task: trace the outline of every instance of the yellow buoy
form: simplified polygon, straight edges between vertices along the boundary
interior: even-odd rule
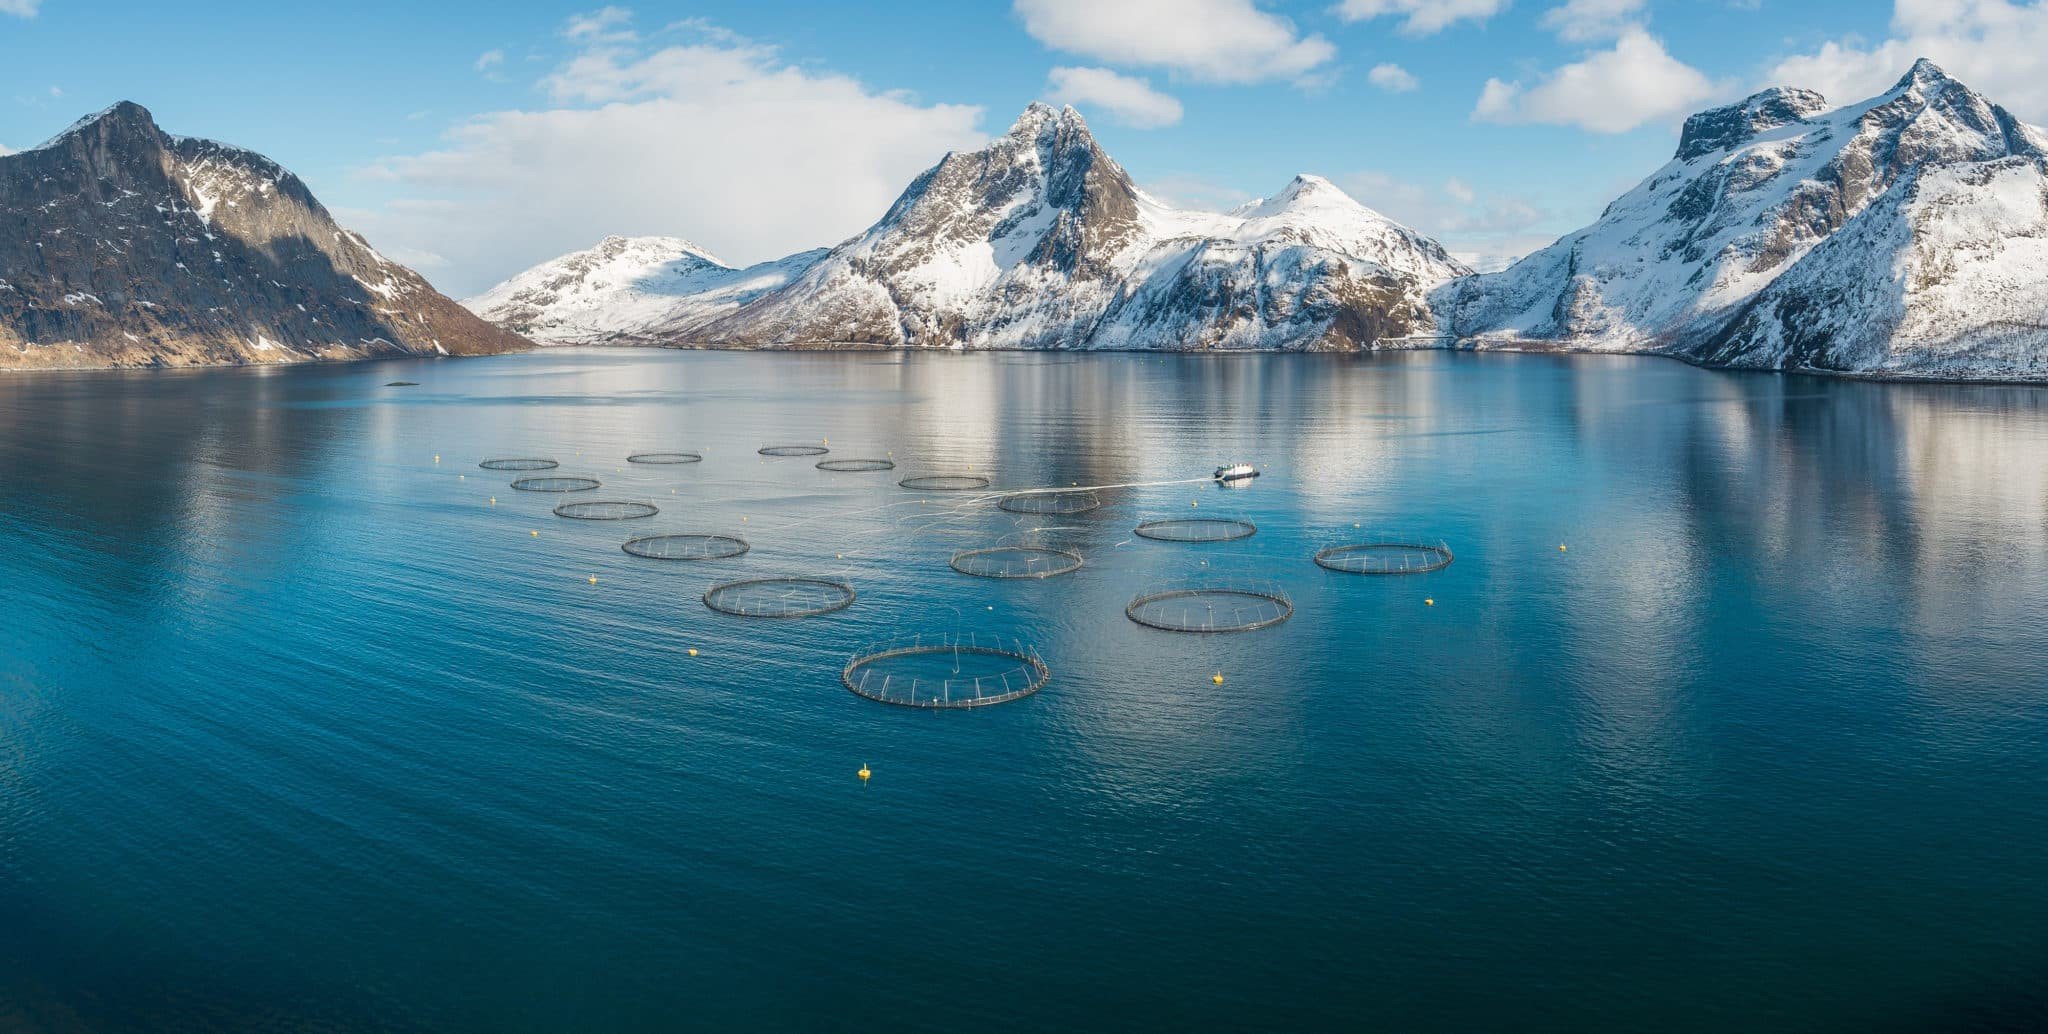
[[[1436,601],[1432,598],[1426,598],[1424,602],[1426,606],[1434,607]]]
[[[490,497],[489,504],[494,506],[496,502],[495,497]]]
[[[688,655],[693,657],[698,656],[698,650],[695,648],[688,649]]]
[[[530,532],[532,537],[538,537],[538,530],[534,530]]]
[[[862,766],[858,771],[857,775],[861,781],[865,782],[869,780],[871,776],[871,770],[864,762]]]
[[[442,461],[440,455],[436,454],[434,457],[434,462],[438,464]]]
[[[1212,676],[1212,682],[1219,685],[1223,684],[1225,682],[1225,678],[1221,672],[1218,672]]]
[[[598,580],[597,576],[591,575],[588,579],[589,584],[597,584]]]
[[[1199,507],[1199,500],[1191,500],[1191,507]]]
[[[458,475],[458,480],[466,480],[466,475]]]
[[[1564,544],[1560,544],[1558,548],[1560,552],[1566,552],[1568,547]]]

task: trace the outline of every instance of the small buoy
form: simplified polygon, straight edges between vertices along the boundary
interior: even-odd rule
[[[441,458],[439,454],[434,455],[434,462],[438,464],[441,462]]]
[[[490,497],[489,504],[495,506],[496,501],[494,497]]]
[[[1212,682],[1219,685],[1223,684],[1225,681],[1223,674],[1219,671],[1212,676]]]
[[[1199,500],[1191,500],[1191,507],[1199,507]]]
[[[591,575],[588,579],[589,584],[597,584],[598,580],[597,576]]]
[[[1558,548],[1560,552],[1566,552],[1568,547],[1566,545],[1561,543]]]
[[[466,480],[466,475],[458,475],[458,480]]]
[[[1424,602],[1426,606],[1433,607],[1435,604],[1435,600],[1432,598],[1426,598]]]
[[[743,515],[742,520],[744,522],[748,521],[748,517],[744,516]]]
[[[987,609],[991,611],[993,610],[993,606],[992,605],[988,605]]]
[[[698,656],[698,650],[695,648],[688,649],[688,655],[693,657]]]
[[[530,532],[532,537],[538,537],[538,530],[534,530]]]
[[[862,766],[858,771],[857,775],[861,781],[865,782],[869,780],[871,776],[871,770],[864,762]]]

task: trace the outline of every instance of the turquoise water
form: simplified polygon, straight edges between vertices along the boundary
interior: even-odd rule
[[[187,373],[4,376],[0,391],[0,1028],[83,1029],[1261,1028],[1903,1030],[2048,1024],[2048,391],[1878,384],[1704,371],[1660,360],[1423,354],[1360,358],[558,352],[490,359]],[[917,712],[858,699],[837,680],[861,643],[952,630],[1027,639],[1054,672],[1037,696],[973,712]],[[1215,583],[1277,585],[1297,610],[1286,624],[1240,636],[1188,636],[1139,628],[1122,611],[1140,591]],[[1105,507],[1068,517],[1015,516],[974,495],[906,492],[898,477],[972,472],[1003,488],[1176,482],[1241,458],[1266,470],[1248,489],[1177,483],[1100,491]],[[785,574],[845,578],[860,598],[838,614],[781,622],[714,615],[699,599],[713,581]],[[1429,576],[1376,578],[1322,571],[1311,554],[1383,531],[1447,541],[1457,562]],[[982,581],[947,569],[953,551],[1021,541],[1083,553],[1082,570],[1046,581]],[[674,530],[738,534],[752,552],[703,564],[628,557],[624,538]],[[518,493],[480,459],[543,455],[606,486],[580,497]],[[1255,521],[1249,540],[1182,546],[1133,537],[1139,520],[1200,515]],[[835,457],[894,456],[894,472],[827,473],[756,447],[828,438]],[[597,497],[654,501],[659,517],[611,524],[552,517],[556,502]],[[699,449],[701,465],[634,468],[631,451]]]

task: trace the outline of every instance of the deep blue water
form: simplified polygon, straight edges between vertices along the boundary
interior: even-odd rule
[[[1053,1027],[1815,1031],[2048,1026],[2048,390],[1875,384],[1700,370],[1662,360],[1421,354],[1366,358],[556,352],[503,358],[269,370],[0,376],[0,1029],[1044,1029]],[[901,634],[957,630],[1027,638],[1054,672],[1036,697],[972,712],[920,713],[856,698],[837,679],[856,646]],[[1176,636],[1125,620],[1133,595],[1188,583],[1277,583],[1297,608],[1291,622],[1242,636]],[[1183,484],[1101,492],[1104,508],[1067,518],[1015,516],[976,499],[902,491],[897,477],[971,471],[1004,488],[1176,481],[1242,457],[1267,472],[1247,490]],[[533,453],[665,510],[651,521],[569,522],[477,461]],[[847,611],[790,622],[718,616],[699,601],[713,581],[778,574],[841,576],[860,593]],[[1310,554],[1381,531],[1443,539],[1458,560],[1428,576],[1377,579],[1322,571]],[[956,549],[1042,540],[1085,555],[1081,571],[1038,583],[973,580],[946,567]],[[671,564],[623,554],[624,538],[663,530],[736,533],[754,548],[734,560]],[[1145,517],[1248,517],[1252,539],[1197,547],[1133,538]],[[761,444],[828,439],[837,458],[894,455],[898,471],[848,475],[754,455]],[[631,451],[701,449],[698,466],[628,467]]]

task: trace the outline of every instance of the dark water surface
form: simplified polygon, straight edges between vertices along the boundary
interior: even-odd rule
[[[491,359],[220,372],[0,376],[0,1029],[1043,1029],[1052,1027],[1838,1031],[2048,1024],[2048,391],[1880,384],[1703,371],[1663,360],[1449,355],[1205,358],[559,352]],[[975,712],[910,712],[854,697],[837,680],[855,646],[899,634],[958,630],[1027,638],[1054,671],[1038,696]],[[1297,607],[1287,624],[1234,637],[1141,629],[1122,610],[1138,592],[1193,583],[1277,583]],[[1267,470],[1250,489],[1179,485],[1103,491],[1104,508],[1066,518],[1007,514],[975,495],[905,492],[901,476],[973,472],[1003,488],[1175,481],[1243,457]],[[477,461],[536,453],[664,511],[648,521],[570,522]],[[713,581],[780,574],[843,576],[860,598],[838,614],[785,622],[714,615],[699,600]],[[1457,562],[1428,576],[1375,578],[1322,571],[1310,554],[1382,529],[1447,540]],[[1080,572],[1039,582],[981,581],[947,569],[956,549],[1042,541],[1086,555]],[[693,564],[628,557],[624,538],[660,531],[732,532],[753,543],[745,557]],[[1249,517],[1259,533],[1235,543],[1179,545],[1133,538],[1143,518]],[[829,439],[836,458],[894,455],[897,471],[850,474],[754,455],[759,445]],[[631,451],[701,449],[699,466],[628,467]]]

